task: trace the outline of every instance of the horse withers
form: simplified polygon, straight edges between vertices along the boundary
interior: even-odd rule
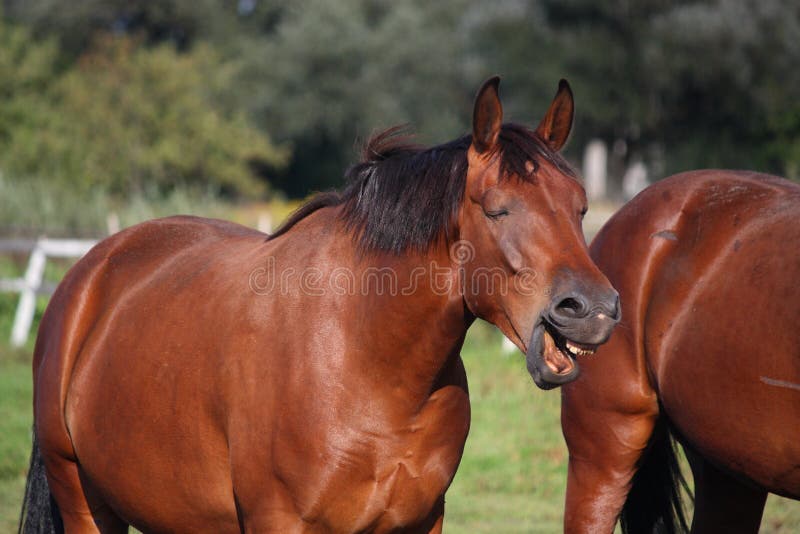
[[[442,527],[445,494],[461,458],[470,420],[466,376],[459,353],[468,327],[477,316],[496,324],[526,355],[533,380],[544,389],[565,383],[577,376],[576,354],[591,352],[608,337],[618,318],[618,295],[590,259],[580,228],[587,198],[559,151],[572,128],[573,98],[565,81],[537,129],[503,123],[497,78],[491,78],[477,92],[471,135],[432,148],[415,147],[395,129],[376,136],[367,144],[362,161],[349,171],[349,183],[342,192],[321,194],[302,207],[272,236],[222,221],[185,217],[161,219],[134,226],[100,243],[70,270],[51,300],[40,327],[34,358],[35,443],[27,525],[49,515],[49,490],[56,519],[67,532],[123,532],[129,524],[145,532],[439,532]],[[49,488],[41,482],[42,460]]]
[[[711,170],[683,173],[654,184],[622,208],[601,230],[591,245],[591,255],[621,294],[623,320],[595,360],[584,362],[582,377],[563,390],[562,423],[570,454],[564,530],[569,533],[611,533],[619,516],[624,533],[684,531],[689,527],[682,508],[681,476],[670,436],[675,435],[685,449],[694,476],[695,496],[692,533],[757,533],[768,492],[800,499],[800,205],[800,186],[787,180],[754,173]]]

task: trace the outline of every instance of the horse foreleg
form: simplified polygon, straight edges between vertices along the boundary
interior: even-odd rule
[[[743,482],[720,470],[688,448],[684,448],[691,466],[695,483],[695,509],[691,530],[692,534],[714,533],[718,532],[747,534],[758,533],[767,496],[767,492]]]
[[[570,534],[584,533],[599,534],[612,532],[629,492],[631,481],[654,428],[655,418],[647,413],[634,414],[610,413],[591,410],[583,412],[589,416],[582,422],[577,416],[568,421],[561,421],[569,448],[569,458],[564,525],[564,532]]]
[[[562,401],[561,420],[563,433],[569,450],[569,457],[564,524],[565,533],[608,534],[613,531],[631,490],[632,480],[651,441],[659,413],[658,398],[644,370],[643,355],[636,327],[625,326],[624,334],[615,334],[598,351],[598,355],[581,361],[582,375],[578,380],[562,387]],[[629,296],[630,292],[620,292]]]
[[[440,515],[436,522],[433,526],[429,531],[429,534],[442,534],[444,516]]]
[[[434,508],[431,514],[431,522],[430,526],[421,531],[422,533],[435,534],[441,534],[443,529],[444,513],[444,497],[441,497]]]

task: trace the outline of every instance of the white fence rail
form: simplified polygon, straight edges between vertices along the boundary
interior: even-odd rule
[[[80,258],[98,242],[94,240],[41,238],[36,240],[8,239],[4,240],[0,239],[0,253],[30,252],[28,264],[23,277],[14,279],[0,279],[0,291],[20,293],[12,329],[10,341],[12,346],[19,347],[24,345],[27,341],[34,316],[37,294],[51,294],[55,289],[55,285],[46,283],[43,278],[47,258]]]

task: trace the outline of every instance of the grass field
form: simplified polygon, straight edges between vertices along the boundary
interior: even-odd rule
[[[463,352],[468,374],[472,404],[472,425],[463,460],[447,496],[445,533],[558,533],[562,530],[563,504],[566,481],[567,451],[560,430],[560,397],[557,390],[546,392],[535,387],[525,368],[524,356],[516,352],[505,357],[500,351],[500,334],[488,325],[479,324],[471,330]],[[800,502],[771,495],[768,500],[761,529],[762,533],[800,533]],[[692,479],[687,468],[687,478]]]
[[[543,392],[535,387],[525,369],[524,359],[518,352],[507,356],[500,353],[500,334],[483,323],[471,329],[463,354],[468,373],[473,410],[472,426],[461,466],[447,497],[445,533],[557,533],[561,529],[567,453],[559,430],[559,391]],[[30,354],[26,351],[15,352],[0,348],[0,534],[15,532],[30,447],[31,401]],[[764,533],[800,533],[800,503],[770,496],[762,527]]]
[[[0,534],[15,532],[20,508],[31,445],[31,431],[32,419],[31,396],[32,390],[30,360],[30,354],[24,351],[17,352],[6,349],[0,349]]]

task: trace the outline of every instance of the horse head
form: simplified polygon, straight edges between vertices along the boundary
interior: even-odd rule
[[[571,128],[574,110],[572,93],[566,81],[562,80],[557,93],[545,116],[535,130],[502,123],[502,108],[498,93],[499,78],[495,77],[486,81],[478,92],[474,105],[472,139],[467,155],[468,164],[464,202],[459,217],[459,246],[470,248],[467,252],[455,251],[453,255],[461,264],[463,297],[472,313],[498,326],[526,355],[528,369],[538,387],[548,389],[571,381],[578,377],[579,367],[575,357],[588,355],[607,340],[620,317],[619,295],[589,257],[581,226],[588,205],[583,187],[558,152],[564,146]]]

